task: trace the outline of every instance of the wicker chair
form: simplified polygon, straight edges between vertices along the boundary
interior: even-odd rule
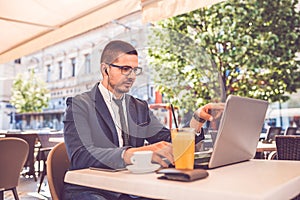
[[[281,133],[282,128],[280,127],[269,127],[269,128],[266,135],[265,141],[267,142],[271,142],[275,140],[275,136],[280,135]]]
[[[297,136],[287,135],[285,136],[276,136],[275,138],[277,150],[277,158],[280,160],[300,160],[300,136]]]
[[[284,133],[284,135],[296,135],[297,129],[297,127],[287,127],[287,128]]]
[[[277,152],[277,159],[280,160],[300,160],[300,136],[287,135],[285,136],[277,136],[275,137]],[[300,193],[299,195],[292,199],[293,200],[300,200]]]

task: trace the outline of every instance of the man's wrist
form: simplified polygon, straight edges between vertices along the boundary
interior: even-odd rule
[[[200,117],[195,113],[194,112],[193,117],[197,122],[201,123],[205,123],[206,121],[206,120]]]

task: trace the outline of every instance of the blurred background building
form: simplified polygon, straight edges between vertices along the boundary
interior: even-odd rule
[[[100,56],[103,48],[110,40],[119,39],[128,41],[138,49],[145,49],[146,35],[143,30],[150,25],[142,23],[140,13],[136,13],[118,20],[115,20],[97,29],[88,32],[79,36],[72,38],[11,62],[4,64],[0,67],[2,76],[0,84],[1,88],[0,95],[1,108],[0,119],[0,129],[37,129],[47,127],[61,131],[63,124],[62,122],[66,98],[83,92],[91,89],[95,83],[102,79],[100,71]],[[51,98],[49,105],[42,113],[27,113],[21,114],[15,113],[13,106],[9,103],[11,95],[11,89],[13,81],[18,73],[25,73],[34,68],[34,73],[47,82],[47,88],[50,90]],[[142,75],[138,76],[135,84],[132,88],[130,93],[141,99],[146,100],[150,103],[155,103],[155,93],[153,85],[147,65],[144,60],[143,50],[139,55],[139,65],[143,66],[143,71]]]
[[[66,98],[83,92],[92,88],[96,82],[102,79],[100,71],[100,57],[102,49],[110,40],[117,39],[121,39],[129,42],[138,49],[145,49],[147,45],[147,34],[145,31],[150,24],[142,22],[141,12],[136,12],[127,16],[110,22],[96,29],[48,47],[34,53],[4,64],[0,64],[0,71],[1,75],[0,82],[0,129],[39,129],[47,127],[51,129],[60,130],[63,128],[63,117]],[[18,114],[10,103],[12,82],[18,73],[25,73],[32,69],[46,82],[51,95],[51,99],[48,107],[41,113],[30,113]],[[300,93],[291,95],[290,101],[281,104],[277,103],[271,104],[267,114],[266,126],[279,126],[286,127],[290,125],[296,124],[300,127]],[[143,74],[137,78],[137,80],[130,93],[135,96],[146,101],[150,104],[161,102],[161,98],[155,90],[151,70],[148,66],[145,57],[145,52],[141,51],[139,57],[140,64],[143,68]],[[169,114],[163,111],[157,114],[167,124],[166,119]]]

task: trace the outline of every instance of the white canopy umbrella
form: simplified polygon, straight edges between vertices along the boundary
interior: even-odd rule
[[[125,16],[135,12],[142,11],[144,22],[155,21],[190,11],[195,9],[222,1],[223,0],[130,0],[8,0],[0,0],[0,64],[5,63],[23,56],[37,51],[49,46],[99,27],[111,21]]]
[[[141,0],[142,4],[143,16],[143,21],[147,22],[151,22],[156,21],[174,16],[192,11],[202,7],[204,7],[209,6],[226,0]]]
[[[111,21],[140,10],[140,0],[68,0],[10,0],[0,0],[0,63],[4,63],[15,59],[27,54],[32,53],[43,48],[83,33],[93,29]]]

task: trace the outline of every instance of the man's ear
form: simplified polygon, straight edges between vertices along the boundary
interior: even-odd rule
[[[107,76],[108,74],[108,67],[105,65],[107,64],[101,63],[101,69],[102,75],[104,72]]]

